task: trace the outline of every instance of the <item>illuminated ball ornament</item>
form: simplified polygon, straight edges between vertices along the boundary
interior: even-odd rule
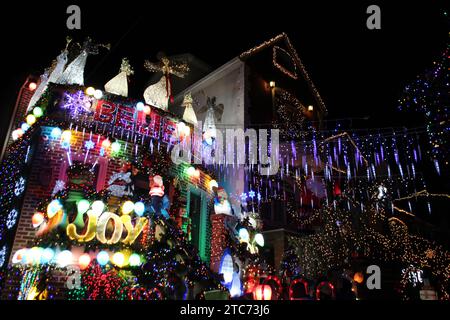
[[[34,247],[29,250],[28,249],[27,258],[27,263],[30,264],[40,264],[43,251],[43,249],[39,247]]]
[[[259,234],[256,234],[254,239],[257,245],[261,247],[265,246],[264,245],[264,238],[262,234],[261,233],[257,233]]]
[[[85,253],[79,257],[78,262],[79,265],[81,270],[85,270],[89,265],[91,261],[89,254]]]
[[[218,184],[216,180],[211,180],[209,183],[209,189],[212,191],[214,187],[217,188],[218,188]]]
[[[51,201],[47,207],[47,215],[50,219],[51,218],[56,215],[57,212],[62,209],[62,205],[60,201],[56,199],[52,201]]]
[[[243,242],[249,242],[250,237],[249,234],[248,230],[244,228],[241,228],[238,233],[239,235],[240,241]]]
[[[136,105],[136,110],[139,111],[144,111],[145,105],[143,102],[138,102]]]
[[[62,134],[62,130],[60,128],[56,127],[52,129],[51,134],[50,134],[52,138],[56,139],[60,138]]]
[[[23,136],[24,132],[20,127],[19,129],[17,129],[12,132],[12,136],[13,140],[17,140]]]
[[[94,201],[91,207],[94,214],[99,215],[104,212],[105,205],[102,200],[98,200]]]
[[[88,200],[84,199],[83,199],[78,202],[77,207],[78,213],[83,214],[89,210],[90,204]]]
[[[41,117],[43,115],[43,111],[41,107],[35,107],[33,110],[33,115],[37,118]]]
[[[104,96],[103,95],[102,91],[97,89],[96,91],[95,89],[94,95],[93,95],[95,99],[100,99]]]
[[[143,216],[143,215],[145,211],[145,205],[144,203],[139,201],[134,204],[134,212],[139,216]]]
[[[102,144],[101,144],[104,149],[108,149],[111,145],[111,143],[109,139],[104,139],[106,140],[103,140]]]
[[[105,266],[109,261],[109,254],[105,251],[100,251],[97,255],[96,257],[97,261],[101,266]]]
[[[70,142],[72,135],[72,134],[70,130],[64,130],[66,131],[62,132],[61,136],[61,140],[64,142]]]
[[[364,281],[364,277],[362,273],[360,272],[356,272],[354,275],[353,279],[356,283],[360,284]]]
[[[150,106],[146,105],[143,110],[146,115],[150,115],[151,111],[151,110]]]
[[[34,82],[30,82],[28,86],[29,90],[32,91],[36,90],[37,86],[38,85]]]
[[[20,250],[16,251],[11,260],[13,264],[22,263],[24,262],[25,258],[25,257],[27,250],[28,249],[24,248],[22,249],[18,249]]]
[[[94,95],[96,90],[92,87],[88,87],[85,91],[86,94],[90,96],[93,96]]]
[[[73,256],[72,252],[68,250],[64,250],[57,255],[57,264],[61,267],[65,267],[71,264],[72,264]]]
[[[21,128],[23,131],[24,132],[26,131],[31,127],[26,123],[25,122],[21,124]]]
[[[119,152],[121,148],[121,144],[120,143],[116,141],[117,142],[113,142],[111,145],[111,148],[112,152],[117,153]]]
[[[117,252],[113,255],[112,260],[113,264],[114,264],[119,267],[125,266],[124,265],[125,261],[125,257],[124,254],[120,252]]]
[[[126,201],[122,206],[122,212],[123,214],[127,214],[127,215],[131,213],[134,209],[134,203],[131,201]]]
[[[135,267],[136,267],[141,265],[141,260],[140,256],[136,253],[132,253],[129,258],[129,262],[130,266]]]
[[[270,286],[268,285],[261,284],[256,287],[253,293],[253,296],[255,300],[271,300],[272,294],[272,290]]]
[[[32,220],[32,224],[34,228],[36,228],[40,226],[44,221],[44,214],[40,212],[37,212],[33,215]]]
[[[189,177],[190,175],[190,177],[194,176],[196,171],[194,167],[190,166],[192,167],[187,168],[186,172]]]
[[[32,114],[28,114],[30,115],[27,115],[26,119],[26,123],[31,126],[32,125],[36,122],[36,117]]]
[[[54,258],[55,254],[54,250],[50,248],[47,248],[43,250],[41,258],[41,262],[44,264],[46,264],[52,262],[53,258]]]

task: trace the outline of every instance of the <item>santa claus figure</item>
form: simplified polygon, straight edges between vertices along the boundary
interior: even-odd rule
[[[151,197],[152,203],[152,207],[156,214],[159,215],[161,214],[162,202],[162,201],[164,194],[164,189],[163,180],[161,176],[159,175],[149,176],[149,185],[150,189],[149,194]]]
[[[214,210],[216,214],[223,214],[232,215],[232,209],[230,203],[228,199],[228,195],[224,189],[224,188],[220,187],[218,188],[217,189],[217,196],[215,197],[214,206]]]

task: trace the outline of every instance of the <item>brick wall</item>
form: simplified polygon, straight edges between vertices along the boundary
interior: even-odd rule
[[[50,196],[57,180],[66,180],[66,170],[69,165],[67,150],[62,147],[59,139],[50,138],[53,127],[41,127],[40,136],[36,145],[31,163],[31,167],[19,220],[10,258],[10,264],[13,255],[18,250],[25,247],[33,247],[35,240],[35,231],[32,226],[31,220],[38,204],[44,199]],[[96,186],[98,192],[106,187],[108,181],[113,173],[120,171],[123,163],[131,159],[136,151],[135,144],[121,141],[122,149],[118,158],[107,153],[104,157],[100,156],[101,144],[105,137],[87,132],[72,130],[70,158],[72,162],[77,161],[84,161],[86,155],[85,142],[92,139],[96,146],[90,150],[86,159],[86,163],[93,164],[97,161],[98,169],[98,180]],[[172,170],[174,175],[180,177],[181,190],[180,201],[186,206],[186,191],[192,182],[183,172],[187,165],[173,165]],[[212,196],[208,184],[210,177],[202,172],[199,180],[195,182],[195,186],[208,192],[209,196]],[[52,282],[59,287],[65,281],[62,275],[52,275]],[[63,293],[56,297],[63,298]],[[8,295],[12,295],[10,289]]]

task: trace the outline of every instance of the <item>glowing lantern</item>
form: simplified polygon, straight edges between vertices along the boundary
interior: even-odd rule
[[[134,253],[132,254],[131,254],[129,258],[129,262],[130,266],[134,267],[142,265],[141,264],[141,260],[139,255],[135,253]]]
[[[189,167],[186,171],[187,175],[192,176],[194,175],[196,171],[194,167],[190,166],[192,167]]]
[[[116,153],[120,151],[121,147],[121,144],[120,143],[116,141],[117,142],[113,142],[111,145],[111,148],[112,152]]]
[[[98,89],[96,90],[95,91],[93,95],[95,99],[101,99],[103,95],[102,91]]]
[[[144,103],[140,102],[139,101],[136,105],[137,112],[138,111],[143,111],[145,107]]]
[[[238,233],[239,233],[239,237],[241,242],[249,242],[249,237],[250,239],[249,235],[248,230],[244,228],[241,228]]]
[[[61,136],[61,140],[65,142],[70,142],[72,133],[71,132],[70,130],[64,130],[66,131],[62,132]]]
[[[51,218],[56,215],[57,212],[62,209],[62,205],[59,200],[55,199],[56,200],[51,201],[47,207],[47,214],[48,218]]]
[[[150,106],[148,106],[146,105],[143,110],[146,115],[150,115],[151,111],[151,110]]]
[[[272,290],[270,286],[262,284],[263,285],[258,285],[255,289],[253,293],[253,298],[256,300],[271,300],[272,294]]]
[[[63,250],[65,251],[60,252],[57,257],[57,264],[61,267],[65,267],[71,264],[72,262],[73,257],[72,252],[68,250]]]
[[[42,108],[38,107],[35,107],[33,110],[33,115],[37,118],[41,117],[43,115],[43,111]]]
[[[134,203],[131,201],[126,201],[122,206],[122,213],[125,214],[130,214],[134,209]]]
[[[308,107],[308,111],[312,112],[314,109],[313,105],[309,105]]]
[[[114,254],[112,258],[112,261],[116,266],[121,267],[123,266],[125,261],[125,257],[123,253],[119,252],[118,252]]]
[[[99,215],[102,213],[105,207],[105,205],[101,200],[97,200],[93,202],[92,206],[92,210],[94,214]]]
[[[51,136],[52,138],[57,139],[61,136],[62,132],[60,128],[56,127],[54,128],[53,128],[51,132]]]
[[[44,214],[40,212],[37,212],[33,215],[32,220],[32,224],[34,228],[36,228],[40,226],[43,223],[44,219]]]
[[[55,255],[55,254],[54,250],[50,248],[47,248],[43,250],[41,258],[42,263],[50,263],[54,257]]]
[[[29,114],[28,116],[27,114],[26,120],[27,124],[31,126],[32,125],[36,122],[36,118],[33,114]]]
[[[37,86],[38,85],[34,82],[30,82],[28,87],[30,91],[32,91],[36,90]]]
[[[17,129],[12,132],[12,136],[13,140],[16,140],[22,137],[24,133],[24,131],[20,128],[18,129]]]
[[[96,257],[97,261],[101,266],[105,266],[109,261],[109,254],[105,251],[100,251],[97,255]]]
[[[364,281],[364,277],[362,273],[360,272],[356,272],[354,275],[353,279],[356,283],[360,284]]]
[[[111,143],[109,139],[104,139],[106,140],[103,140],[102,144],[101,144],[104,149],[108,149],[111,145]]]
[[[82,270],[86,269],[89,265],[91,261],[89,254],[85,253],[79,257],[78,262],[81,270]]]
[[[145,211],[145,204],[142,202],[136,202],[134,205],[134,209],[135,213],[139,216],[143,216],[143,215]]]
[[[264,245],[264,238],[262,234],[261,233],[257,233],[259,234],[256,234],[254,239],[257,245],[259,245],[261,247],[265,246]]]
[[[77,207],[78,213],[83,214],[89,209],[90,205],[89,201],[84,199],[83,199],[78,202]]]
[[[95,94],[95,89],[92,87],[88,87],[85,92],[87,95],[92,96]]]
[[[216,180],[211,180],[209,183],[209,189],[212,191],[214,187],[217,188],[218,188],[218,184]]]

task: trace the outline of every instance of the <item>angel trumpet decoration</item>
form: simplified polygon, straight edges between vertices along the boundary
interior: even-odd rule
[[[173,102],[171,74],[183,79],[189,70],[189,66],[185,63],[175,62],[170,60],[166,56],[162,56],[159,63],[153,63],[146,60],[143,66],[150,72],[161,72],[164,74],[157,83],[149,86],[144,93],[144,98],[147,104],[157,107],[163,110],[168,110],[168,99]]]
[[[201,108],[198,112],[200,114],[206,112],[206,114],[203,126],[203,137],[205,142],[209,145],[211,145],[213,141],[216,137],[216,118],[220,123],[224,108],[224,104],[220,104],[216,105],[216,97],[207,97],[206,105]]]
[[[88,55],[95,55],[99,53],[99,48],[103,47],[109,50],[111,45],[107,44],[95,44],[92,39],[88,37],[83,44],[80,55],[70,63],[56,83],[63,84],[74,84],[82,86],[84,85],[84,71]]]
[[[105,91],[111,93],[122,96],[128,97],[128,76],[132,75],[134,72],[127,58],[123,58],[120,70],[120,73],[113,78],[105,84]]]

